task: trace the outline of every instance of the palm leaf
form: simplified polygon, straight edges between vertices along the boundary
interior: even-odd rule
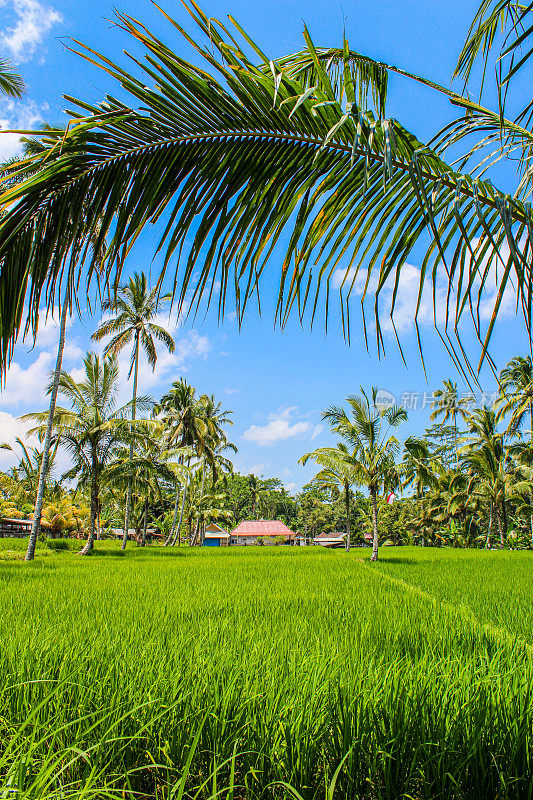
[[[332,281],[343,275],[340,294],[344,335],[350,337],[349,301],[359,275],[366,279],[365,295],[374,293],[377,349],[382,349],[379,301],[385,287],[393,285],[389,311],[393,312],[402,268],[416,243],[431,236],[422,264],[416,320],[424,287],[444,279],[450,285],[444,337],[455,334],[466,308],[486,351],[504,293],[512,283],[529,331],[531,322],[531,286],[527,256],[531,243],[531,209],[517,197],[502,196],[490,183],[459,173],[394,120],[381,119],[351,100],[344,104],[307,33],[307,55],[321,81],[314,94],[306,96],[308,76],[300,80],[255,49],[269,72],[250,61],[221,24],[207,18],[192,1],[186,6],[199,31],[209,39],[204,48],[170,19],[203,58],[205,69],[187,63],[139,22],[119,13],[117,22],[146,52],[145,62],[134,59],[138,78],[86,47],[80,52],[115,78],[131,107],[110,96],[96,106],[68,97],[74,107],[70,115],[81,123],[65,132],[52,160],[43,154],[37,171],[25,180],[23,164],[18,185],[7,189],[0,202],[9,209],[0,223],[0,332],[4,370],[11,353],[28,291],[30,314],[35,319],[43,291],[49,299],[66,263],[84,259],[90,276],[97,261],[88,251],[91,236],[97,252],[106,247],[107,280],[117,283],[124,259],[146,223],[168,220],[156,251],[164,254],[163,273],[173,265],[173,286],[180,309],[191,291],[193,314],[201,301],[211,302],[219,282],[218,307],[223,316],[228,295],[233,294],[239,319],[258,290],[274,254],[280,266],[277,316],[283,324],[291,312],[314,319],[321,301],[328,318]],[[497,278],[493,316],[486,330],[481,329],[479,307],[493,273],[491,269],[505,244],[510,254]],[[344,97],[378,86],[377,72],[365,85],[361,60],[354,72],[343,68]],[[251,41],[244,35],[243,50]],[[290,232],[288,245],[281,236]]]
[[[488,59],[499,33],[503,33],[509,27],[509,31],[501,49],[501,58],[507,55],[513,55],[533,32],[531,20],[532,3],[509,0],[483,0],[470,27],[465,44],[459,56],[455,71],[456,76],[462,76],[467,84],[476,61],[480,55],[484,63],[483,79],[481,85],[482,90]],[[518,63],[513,56],[506,72],[500,70],[500,84],[507,82],[522,67],[532,50],[528,50],[527,54],[519,58]]]
[[[18,73],[13,70],[10,64],[7,60],[0,58],[0,92],[7,96],[18,98],[23,94],[25,87],[24,81]]]

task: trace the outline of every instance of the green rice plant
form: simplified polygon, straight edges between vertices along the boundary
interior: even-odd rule
[[[484,554],[478,552],[463,570],[462,552],[391,548],[378,564],[369,564],[367,550],[329,551],[318,548],[247,548],[170,550],[160,547],[130,549],[124,558],[114,559],[115,542],[96,542],[95,558],[83,559],[70,552],[46,558],[39,551],[33,564],[0,563],[0,670],[0,740],[9,742],[20,732],[21,749],[12,748],[0,763],[1,780],[30,752],[24,792],[43,770],[55,773],[63,794],[96,790],[127,796],[171,800],[254,800],[296,796],[306,800],[408,800],[473,800],[529,798],[533,795],[531,762],[533,651],[526,638],[505,627],[501,618],[482,614],[476,606],[475,578],[482,585],[487,575]],[[408,578],[425,570],[454,579],[462,600],[440,597]],[[517,595],[527,598],[527,553],[515,553]],[[498,554],[494,554],[493,582],[509,572],[509,563]],[[513,604],[509,573],[507,604]],[[41,797],[48,791],[42,778]]]

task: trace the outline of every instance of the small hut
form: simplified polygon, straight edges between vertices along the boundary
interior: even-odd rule
[[[346,532],[332,531],[334,532],[324,533],[314,537],[313,542],[316,545],[331,548],[337,548],[345,546],[346,536]]]
[[[282,521],[263,520],[242,521],[232,532],[230,538],[230,545],[252,545],[295,544],[296,536]]]
[[[0,519],[0,538],[7,537],[24,538],[29,536],[32,530],[33,520],[14,518],[9,518],[5,517]]]
[[[203,546],[225,547],[228,546],[230,537],[229,533],[220,526],[215,523],[212,523],[206,527],[204,537]]]

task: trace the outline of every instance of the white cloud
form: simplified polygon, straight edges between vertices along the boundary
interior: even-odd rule
[[[25,411],[26,409],[39,410],[48,405],[46,390],[50,380],[51,372],[55,367],[59,334],[59,311],[57,307],[47,316],[45,309],[40,309],[38,334],[34,343],[30,334],[24,343],[18,346],[19,353],[26,344],[27,349],[38,354],[28,366],[22,366],[19,361],[12,361],[7,374],[5,386],[0,393],[0,407],[18,407]],[[75,339],[67,338],[63,355],[63,368],[68,368],[69,364],[78,363],[84,352]],[[71,317],[67,322],[67,331],[74,322]]]
[[[323,431],[323,427],[325,427],[321,424],[318,424],[314,426],[314,427],[310,437],[311,441],[315,440],[321,433]]]
[[[13,129],[18,130],[37,130],[43,121],[43,116],[48,109],[48,104],[38,105],[32,100],[20,101],[9,99],[3,99],[0,103],[0,163],[14,156],[19,156],[23,153],[19,134],[5,132]]]
[[[393,333],[395,326],[398,333],[405,333],[413,330],[413,323],[416,311],[420,287],[421,271],[419,267],[406,263],[402,268],[396,292],[393,318],[394,327],[389,315],[394,292],[395,274],[393,273],[384,285],[380,293],[380,306],[383,310],[381,325],[383,331]],[[449,322],[453,324],[456,296],[453,291],[448,299],[448,289],[447,280],[443,277],[437,279],[434,299],[431,277],[425,278],[417,316],[418,323],[423,326],[433,326],[435,319],[439,326],[445,326],[447,304],[449,309]],[[492,264],[488,275],[479,307],[480,319],[483,323],[490,320],[498,291],[498,279],[501,275],[501,265]],[[355,277],[355,269],[337,269],[333,275],[332,284],[333,288],[343,290],[343,294],[349,291],[353,282],[352,294],[359,297],[364,293],[367,277],[367,270],[360,270]],[[499,311],[499,319],[515,316],[516,293],[512,285],[508,282]],[[378,272],[372,271],[365,295],[370,302],[378,286]],[[501,250],[502,259],[506,262],[510,251],[503,246]],[[475,304],[479,280],[474,283],[472,295]]]
[[[10,13],[10,20],[6,26],[0,33],[0,47],[4,52],[8,51],[17,62],[25,61],[32,58],[38,45],[42,44],[44,38],[54,26],[62,22],[62,15],[50,6],[45,5],[37,0],[0,0],[0,8],[7,8]]]
[[[263,474],[266,465],[262,463],[258,463],[260,464],[253,464],[248,468],[250,469],[245,470],[246,473],[258,476]]]
[[[298,407],[289,407],[281,411],[269,415],[267,424],[263,426],[253,425],[245,431],[242,437],[244,440],[257,443],[261,446],[267,446],[306,434],[310,429],[310,423],[306,421],[293,422],[292,418]]]
[[[25,408],[30,407],[39,411],[46,402],[46,389],[49,382],[50,372],[53,366],[53,355],[49,352],[41,352],[35,361],[25,368],[15,361],[11,363],[7,376],[5,385],[0,395],[0,407],[20,407]]]
[[[27,431],[35,425],[31,422],[25,422],[5,411],[0,411],[0,444],[6,443],[15,446],[16,453],[18,450],[15,443],[17,437],[23,440],[26,445],[32,445],[37,443],[37,439],[33,437],[27,440]],[[18,457],[9,451],[5,450],[0,450],[0,468],[4,469],[18,462]]]

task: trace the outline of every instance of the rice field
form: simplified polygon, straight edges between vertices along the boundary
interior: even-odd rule
[[[98,552],[86,559],[69,552],[50,553],[41,548],[35,562],[27,565],[9,556],[0,557],[1,646],[0,729],[0,798],[128,797],[257,800],[261,798],[348,799],[532,798],[533,671],[531,554],[398,548],[384,550],[379,564],[368,563],[369,550],[325,551],[319,548],[129,549],[119,557],[116,543],[98,543]],[[2,540],[3,553],[24,543]]]

